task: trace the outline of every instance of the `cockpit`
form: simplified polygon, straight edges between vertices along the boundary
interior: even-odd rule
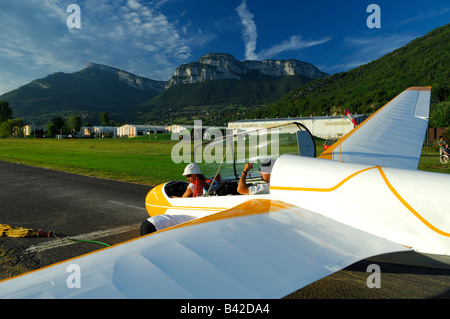
[[[248,172],[246,184],[264,183],[258,170],[262,162],[268,159],[275,160],[282,155],[289,154],[312,157],[316,157],[316,148],[314,139],[310,132],[303,124],[296,122],[290,122],[284,124],[245,131],[241,131],[224,134],[222,130],[217,129],[207,130],[202,138],[203,142],[194,145],[193,161],[199,165],[204,176],[213,181],[204,190],[204,196],[216,196],[239,195],[237,188],[240,177],[246,163],[253,163],[254,169]],[[165,184],[164,189],[167,196],[182,196],[189,183],[185,181],[173,181]]]

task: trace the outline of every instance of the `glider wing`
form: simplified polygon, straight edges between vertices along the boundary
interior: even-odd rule
[[[431,91],[431,87],[413,87],[406,90],[377,111],[370,117],[317,157],[347,162],[410,169],[417,169],[423,144],[428,121]]]
[[[112,247],[4,281],[0,285],[0,297],[7,298],[199,298],[280,298],[326,276],[342,269],[362,259],[385,253],[409,250],[405,247],[337,222],[310,211],[278,201],[262,199],[248,201],[233,208],[186,223]]]

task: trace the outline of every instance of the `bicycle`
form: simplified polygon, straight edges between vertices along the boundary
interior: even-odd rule
[[[449,161],[449,156],[445,154],[441,154],[443,155],[440,155],[440,160],[441,164],[447,164]]]

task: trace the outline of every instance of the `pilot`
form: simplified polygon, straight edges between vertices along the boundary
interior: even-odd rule
[[[261,167],[259,170],[262,180],[268,184],[258,184],[250,186],[246,185],[246,180],[248,172],[253,168],[253,163],[246,163],[238,184],[237,191],[241,194],[246,194],[250,195],[259,194],[269,194],[269,186],[271,174],[272,167],[275,160],[273,159],[267,159],[262,162]]]
[[[140,231],[141,236],[158,231],[180,224],[197,218],[196,216],[176,214],[171,215],[169,214],[165,214],[161,215],[157,215],[149,218],[143,222],[141,226]]]
[[[202,173],[200,167],[195,163],[191,163],[186,166],[182,176],[185,176],[189,182],[189,184],[185,192],[182,196],[182,198],[191,197],[195,197],[203,195],[203,189],[207,184],[209,180],[206,179]],[[177,197],[176,195],[171,197]]]

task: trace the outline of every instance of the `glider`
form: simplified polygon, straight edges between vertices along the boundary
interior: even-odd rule
[[[266,129],[277,133],[269,138],[250,132],[243,132],[222,141],[214,140],[211,144],[230,141],[222,155],[225,160],[229,151],[238,152],[254,142],[255,138],[271,144],[265,155],[272,158],[275,147],[280,150],[272,171],[269,195],[240,195],[236,193],[237,179],[245,162],[235,155],[220,163],[220,170],[213,169],[209,163],[202,168],[204,175],[216,176],[219,186],[214,189],[208,189],[205,196],[193,198],[173,198],[184,192],[187,182],[176,181],[153,187],[144,202],[150,215],[167,214],[195,215],[196,219],[117,245],[0,282],[0,296],[4,298],[258,298],[280,298],[363,259],[390,253],[413,251],[445,261],[450,254],[450,211],[440,200],[450,185],[450,175],[416,171],[427,125],[430,99],[430,87],[415,87],[407,89],[323,153],[315,158],[314,141],[307,129],[298,123]],[[258,163],[262,158],[261,153],[245,150],[245,157]],[[258,183],[254,172],[248,181]],[[201,145],[203,152],[212,145]]]

